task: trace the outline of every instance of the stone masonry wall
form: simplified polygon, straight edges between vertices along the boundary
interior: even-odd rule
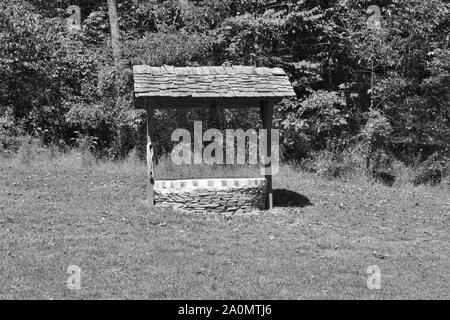
[[[266,188],[266,180],[263,178],[259,179],[207,179],[185,180],[167,180],[155,181],[155,195],[156,205],[170,207],[179,210],[197,213],[217,213],[240,214],[250,212],[256,210],[262,210],[265,208]]]

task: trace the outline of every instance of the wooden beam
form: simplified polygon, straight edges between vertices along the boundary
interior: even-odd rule
[[[216,123],[215,123],[217,120],[217,105],[215,101],[214,101],[210,103],[210,107],[208,111],[208,126],[210,127],[214,127]]]
[[[154,110],[153,106],[149,103],[147,105],[147,136],[147,169],[148,176],[147,174],[147,201],[150,208],[153,208],[155,203],[154,196],[154,180],[155,176],[154,167],[154,156],[155,150],[154,141],[152,141],[153,126]]]
[[[271,133],[273,118],[274,109],[274,105],[273,101],[265,101],[260,103],[260,113],[263,125],[263,128],[267,130],[267,137],[266,135],[267,140],[266,149],[267,157],[271,158],[272,152],[271,139],[272,141]],[[265,165],[265,176],[267,185],[266,188],[266,209],[273,209],[273,200],[272,177],[272,170],[271,165],[272,165],[271,161]]]
[[[152,104],[155,109],[170,109],[174,108],[183,110],[202,109],[208,109],[213,101],[218,109],[222,109],[258,107],[261,100],[261,98],[218,98],[214,99],[185,97],[173,98],[152,97],[140,96],[136,94],[134,96],[135,102],[135,108],[145,108],[146,103],[142,102],[151,100]],[[273,97],[265,99],[272,102],[277,103],[282,100],[281,98]]]
[[[263,100],[266,101],[274,101],[274,102],[283,100],[286,97],[282,96],[278,97],[273,96],[267,97],[193,97],[189,96],[169,97],[154,96],[150,95],[145,95],[135,92],[134,94],[137,99],[148,99],[156,104],[160,102],[179,102],[186,103],[201,102],[207,105],[211,102],[224,103],[238,103],[255,102],[257,103]]]

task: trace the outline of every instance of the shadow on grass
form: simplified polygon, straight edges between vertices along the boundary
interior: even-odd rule
[[[274,189],[273,192],[273,202],[274,207],[304,207],[308,206],[313,205],[309,199],[305,196],[293,191],[285,189]]]

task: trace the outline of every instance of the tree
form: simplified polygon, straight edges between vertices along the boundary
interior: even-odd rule
[[[108,6],[108,10],[109,18],[111,33],[111,44],[112,46],[115,65],[116,67],[119,66],[121,57],[120,36],[119,23],[118,19],[117,6],[117,0],[107,0]]]

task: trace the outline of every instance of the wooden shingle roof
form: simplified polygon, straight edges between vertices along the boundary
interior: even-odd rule
[[[133,67],[134,77],[134,93],[136,98],[142,97],[146,97],[158,99],[175,98],[203,98],[210,99],[233,98],[261,98],[261,100],[275,100],[296,95],[289,80],[285,72],[280,68],[262,68],[242,66],[224,67],[220,66],[208,67],[173,67],[169,66],[159,67],[152,67],[145,65],[138,65]]]

